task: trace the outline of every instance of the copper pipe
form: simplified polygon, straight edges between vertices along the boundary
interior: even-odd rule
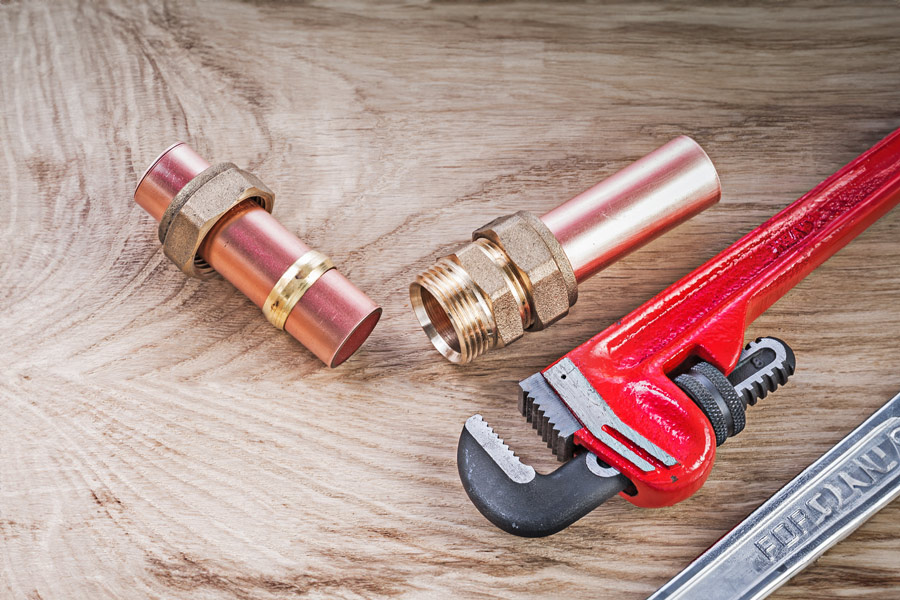
[[[680,136],[539,218],[525,211],[499,218],[473,233],[473,241],[420,274],[410,287],[411,303],[419,321],[434,346],[452,362],[465,363],[494,348],[510,344],[529,331],[541,330],[566,315],[577,299],[578,285],[605,267],[719,201],[720,183],[714,166],[702,148],[689,137]]]
[[[275,288],[288,270],[305,256],[312,255],[310,248],[289,231],[252,198],[248,198],[218,217],[202,238],[197,253],[200,258],[242,292],[256,305],[263,308]],[[283,328],[329,366],[335,367],[351,356],[364,342],[379,320],[382,310],[340,273],[337,269],[329,268],[316,279],[294,304],[283,323]],[[173,201],[188,183],[197,180],[212,167],[185,144],[178,143],[166,150],[151,166],[142,178],[135,191],[135,201],[157,220],[161,220]]]
[[[680,136],[540,217],[562,246],[571,264],[578,282],[582,282],[619,259],[717,202],[720,196],[720,182],[715,168],[705,152],[695,141],[686,136]]]
[[[149,166],[140,179],[134,194],[135,201],[158,222],[159,222],[172,200],[185,185],[210,165],[187,145],[182,142],[177,142],[168,148]]]

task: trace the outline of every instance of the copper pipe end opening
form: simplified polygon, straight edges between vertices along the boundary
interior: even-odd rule
[[[356,327],[352,330],[338,347],[334,353],[329,364],[331,368],[337,367],[353,355],[362,345],[367,339],[379,321],[382,314],[382,308],[376,307],[358,323]]]
[[[327,365],[335,367],[344,362],[357,351],[375,327],[383,310],[335,268],[328,271],[317,280],[294,306],[285,323],[284,329],[305,346]]]

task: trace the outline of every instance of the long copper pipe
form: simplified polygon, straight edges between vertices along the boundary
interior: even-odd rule
[[[248,199],[237,206],[219,220],[206,235],[198,253],[209,265],[248,297],[257,306],[262,307],[273,288],[290,266],[311,249],[264,209]],[[331,367],[341,364],[359,348],[373,330],[383,311],[336,269],[329,269],[302,296],[289,314],[284,324],[285,330]],[[161,219],[172,200],[185,185],[210,166],[186,144],[178,143],[166,150],[151,166],[143,176],[135,192],[135,201],[157,220]]]
[[[691,138],[681,135],[540,217],[560,243],[571,263],[576,279],[580,283],[673,227],[717,202],[720,195],[720,184],[716,170],[704,150]]]

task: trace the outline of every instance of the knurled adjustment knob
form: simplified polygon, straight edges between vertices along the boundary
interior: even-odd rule
[[[708,418],[713,428],[717,446],[723,444],[727,438],[737,435],[744,429],[746,422],[745,412],[747,405],[755,405],[757,401],[787,382],[795,369],[795,356],[789,346],[777,338],[764,337],[749,343],[741,354],[737,366],[727,378],[719,369],[707,362],[699,362],[687,372],[675,378],[675,383],[692,399]]]

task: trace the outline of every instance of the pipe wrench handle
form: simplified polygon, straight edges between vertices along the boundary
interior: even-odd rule
[[[634,484],[638,494],[626,498],[634,504],[647,507],[671,505],[692,495],[707,478],[714,458],[716,439],[708,419],[669,376],[691,356],[711,364],[727,376],[739,360],[747,325],[827,259],[900,202],[900,130],[897,130],[760,226],[612,326],[564,356],[570,371],[575,368],[601,401],[593,403],[625,425],[625,429],[593,431],[589,425],[597,415],[581,413],[551,380],[556,363],[542,372],[584,428],[575,435],[575,441],[627,476]],[[634,439],[674,460],[660,463],[645,455],[639,464],[602,440],[611,436],[629,447]],[[632,454],[642,454],[641,448],[631,446]]]
[[[739,359],[745,327],[811,272],[900,202],[900,133],[899,129],[702,266],[623,319],[621,324],[600,334],[612,361],[626,367],[649,361],[662,361],[665,371],[677,366],[698,345],[704,358],[728,374]]]

